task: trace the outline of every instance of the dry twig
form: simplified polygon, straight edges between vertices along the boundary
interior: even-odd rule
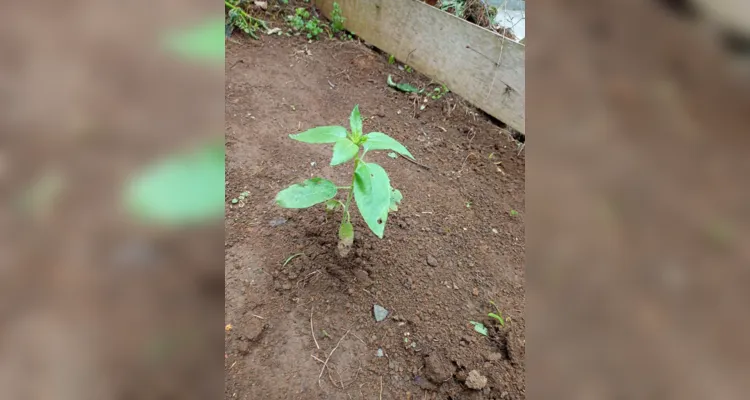
[[[330,358],[335,351],[338,347],[343,339],[349,334],[349,329],[339,340],[336,345],[333,349],[328,355],[326,359],[319,375],[318,382],[320,387],[320,379],[322,375],[326,368],[328,362]]]
[[[312,305],[311,310],[310,323],[311,329],[311,333],[315,343],[317,349],[321,349],[320,348],[314,333],[313,322],[312,318],[313,316],[314,305],[313,307]]]

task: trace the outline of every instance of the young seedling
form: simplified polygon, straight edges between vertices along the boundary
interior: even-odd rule
[[[496,313],[488,313],[488,317],[494,318],[495,319],[503,326],[505,325],[505,321],[503,317],[502,318],[502,313],[496,304],[492,301],[490,301],[490,304],[495,307]]]
[[[324,202],[326,211],[330,213],[341,207],[342,217],[338,232],[339,243],[337,248],[341,257],[348,255],[354,240],[354,230],[351,218],[351,204],[355,201],[360,214],[371,231],[379,238],[383,236],[389,212],[397,211],[403,195],[391,186],[390,180],[385,170],[378,164],[364,161],[366,154],[372,150],[390,150],[413,160],[412,154],[400,143],[386,134],[379,132],[363,134],[361,117],[358,106],[355,106],[350,116],[351,132],[342,126],[325,126],[313,128],[298,134],[290,135],[292,139],[306,143],[317,144],[334,144],[330,166],[336,166],[352,161],[352,174],[350,186],[339,186],[329,180],[319,177],[315,177],[293,185],[279,192],[276,197],[276,203],[283,208],[307,208]],[[346,192],[344,202],[335,198],[340,190]]]

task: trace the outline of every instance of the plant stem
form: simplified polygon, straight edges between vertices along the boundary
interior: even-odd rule
[[[349,209],[353,194],[353,190],[350,190],[347,196],[347,198],[346,203],[344,208],[346,212],[347,216],[347,221],[351,223]],[[355,176],[356,178],[355,172],[360,161],[359,156],[360,155],[356,155],[354,161],[354,167],[352,175],[352,183],[350,188],[353,188],[355,183]]]

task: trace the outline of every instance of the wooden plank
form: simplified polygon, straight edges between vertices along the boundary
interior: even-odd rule
[[[452,91],[494,117],[521,132],[525,132],[524,100],[525,96],[525,46],[417,0],[316,0],[316,4],[329,19],[333,2],[338,2],[344,16],[346,29],[433,79],[444,84]]]

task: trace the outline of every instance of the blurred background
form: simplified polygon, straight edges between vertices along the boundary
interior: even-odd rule
[[[223,21],[218,1],[130,1],[15,2],[4,4],[0,17],[0,183],[3,203],[0,217],[0,399],[214,399],[223,390],[223,42]],[[213,186],[185,185],[184,179],[194,165],[212,159]],[[211,50],[195,38],[211,17],[219,21]],[[195,207],[205,192],[211,192],[210,214]],[[219,150],[206,157],[207,143],[218,144]]]
[[[750,322],[749,217],[750,70],[747,63],[750,33],[750,3],[744,1],[608,0],[600,1],[542,1],[529,3],[527,58],[527,155],[528,347],[528,398],[590,399],[744,399],[750,392]]]

